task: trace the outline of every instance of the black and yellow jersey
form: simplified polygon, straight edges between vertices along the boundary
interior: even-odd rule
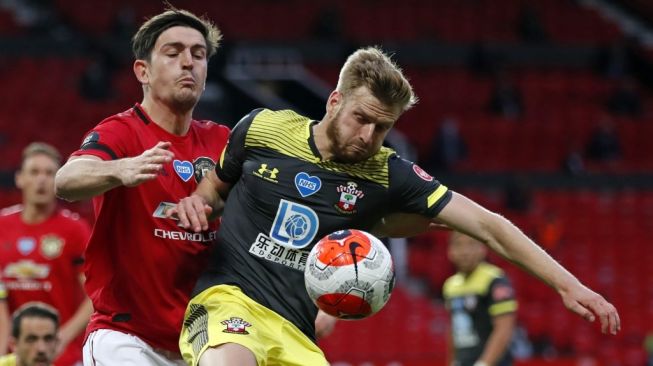
[[[472,366],[481,355],[492,329],[492,318],[496,316],[516,312],[517,304],[512,286],[500,268],[487,263],[481,263],[474,271],[467,276],[460,273],[455,274],[446,281],[443,288],[443,294],[447,307],[451,315],[451,332],[457,365],[464,366]],[[503,366],[511,364],[510,356],[509,351],[497,365]]]
[[[315,339],[314,324],[317,309],[307,295],[304,284],[303,272],[310,249],[322,237],[337,230],[352,228],[369,231],[384,215],[394,212],[410,212],[435,217],[450,200],[452,192],[411,162],[399,158],[391,149],[383,148],[375,155],[360,163],[350,164],[322,160],[314,141],[313,128],[315,122],[290,110],[274,111],[260,109],[252,112],[241,120],[233,130],[216,170],[220,179],[233,185],[225,205],[218,241],[208,268],[200,278],[194,292],[195,295],[212,286],[222,284],[236,285],[249,297],[279,314],[295,325],[311,339]]]

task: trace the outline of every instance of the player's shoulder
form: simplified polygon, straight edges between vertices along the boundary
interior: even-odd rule
[[[84,220],[80,215],[79,213],[73,211],[66,208],[59,208],[56,212],[57,217],[62,221],[69,222],[73,225],[84,225],[86,224]]]
[[[478,269],[479,273],[485,277],[486,277],[491,280],[501,277],[504,277],[504,271],[500,268],[492,264],[486,262],[482,262],[484,263],[479,264]]]
[[[16,356],[15,354],[7,354],[9,355],[0,356],[0,366],[15,366],[17,361]]]
[[[202,131],[202,134],[206,132],[218,135],[223,135],[227,136],[231,130],[228,126],[209,120],[191,120],[191,128],[193,128]]]
[[[453,275],[446,279],[443,285],[443,292],[445,296],[446,296],[452,292],[452,290],[463,285],[464,283],[464,277],[459,273],[457,273]]]
[[[275,111],[267,109],[259,109],[253,111],[248,115],[251,120],[251,124],[249,128],[249,132],[262,132],[277,131],[282,132],[285,134],[302,134],[307,127],[311,120],[309,117],[303,116],[292,110],[281,110]],[[264,135],[266,136],[273,137],[268,132]]]
[[[139,110],[137,105],[122,112],[107,117],[98,123],[97,127],[110,127],[114,128],[114,126],[132,129],[140,126],[144,126],[149,122],[147,118],[140,109]]]
[[[17,362],[16,355],[12,353],[13,354],[3,355],[5,356],[0,356],[0,366],[16,366]]]
[[[0,209],[0,219],[6,219],[11,217],[16,216],[21,212],[23,211],[23,205],[21,204],[17,204],[4,208]]]

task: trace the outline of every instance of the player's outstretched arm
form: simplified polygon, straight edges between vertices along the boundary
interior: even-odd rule
[[[216,217],[222,210],[224,203],[223,197],[227,196],[232,185],[221,180],[214,171],[210,171],[202,180],[195,191],[191,196],[181,199],[177,206],[169,210],[166,214],[169,217],[173,217],[179,219],[179,226],[186,229],[191,229],[196,232],[207,230],[209,221]]]
[[[55,187],[57,196],[70,201],[88,199],[122,185],[131,187],[156,178],[164,165],[172,161],[174,154],[169,150],[171,142],[159,142],[153,147],[145,151],[138,156],[107,161],[91,155],[84,155],[71,158],[60,168],[55,177]]]
[[[436,222],[431,218],[417,214],[405,213],[393,213],[382,218],[374,227],[371,231],[375,236],[380,237],[402,238],[415,236],[429,231],[438,230],[451,230],[450,228],[443,224]]]
[[[338,318],[332,316],[326,313],[321,310],[319,310],[315,320],[315,324],[316,336],[319,339],[329,336],[334,330],[337,322]]]
[[[600,295],[589,289],[505,218],[484,208],[460,194],[453,192],[452,199],[442,210],[437,217],[438,220],[455,229],[482,241],[494,250],[511,261],[520,265],[554,288],[560,295],[566,307],[589,321],[594,321],[597,316],[601,323],[602,332],[616,334],[620,329],[620,321],[618,313],[614,306],[608,302]]]

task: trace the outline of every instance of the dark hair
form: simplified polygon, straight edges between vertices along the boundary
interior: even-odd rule
[[[192,28],[200,32],[203,36],[206,42],[207,52],[207,59],[215,54],[222,36],[217,27],[209,20],[203,17],[199,17],[188,11],[179,9],[169,6],[167,10],[160,14],[154,16],[143,23],[132,39],[132,50],[135,58],[142,60],[150,60],[151,53],[157,40],[161,33],[170,28],[176,26],[183,26]]]
[[[44,303],[38,302],[28,302],[19,308],[13,313],[12,326],[12,335],[15,339],[19,338],[21,329],[20,328],[21,322],[23,318],[30,318],[32,317],[49,319],[53,321],[55,325],[55,329],[58,329],[59,323],[59,315],[56,309]]]

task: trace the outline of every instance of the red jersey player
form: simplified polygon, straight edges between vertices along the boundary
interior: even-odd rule
[[[90,234],[89,226],[75,214],[63,209],[58,209],[54,192],[54,175],[60,165],[60,156],[57,150],[48,144],[35,142],[24,148],[21,167],[16,176],[16,186],[22,190],[23,203],[0,210],[0,268],[8,295],[7,300],[9,311],[13,312],[25,303],[36,301],[43,302],[56,308],[59,312],[63,323],[59,332],[60,344],[63,351],[55,361],[56,366],[73,365],[81,361],[82,355],[83,332],[92,311],[91,303],[85,295],[82,286],[83,281],[81,270],[83,249]],[[8,325],[4,325],[6,329],[0,329],[3,334],[7,333]]]
[[[177,222],[166,218],[165,211],[179,200],[193,192],[204,173],[213,169],[226,142],[229,131],[226,127],[207,121],[192,120],[192,112],[205,86],[208,58],[215,53],[220,36],[218,30],[208,21],[182,10],[170,9],[146,21],[133,38],[134,71],[144,90],[143,102],[128,110],[105,119],[86,135],[81,147],[57,173],[56,182],[57,194],[68,200],[92,198],[97,219],[85,255],[86,290],[93,302],[95,311],[88,326],[84,352],[84,364],[121,365],[182,365],[178,345],[183,316],[192,289],[207,257],[208,251],[216,233],[217,223],[199,234],[179,228]]]

